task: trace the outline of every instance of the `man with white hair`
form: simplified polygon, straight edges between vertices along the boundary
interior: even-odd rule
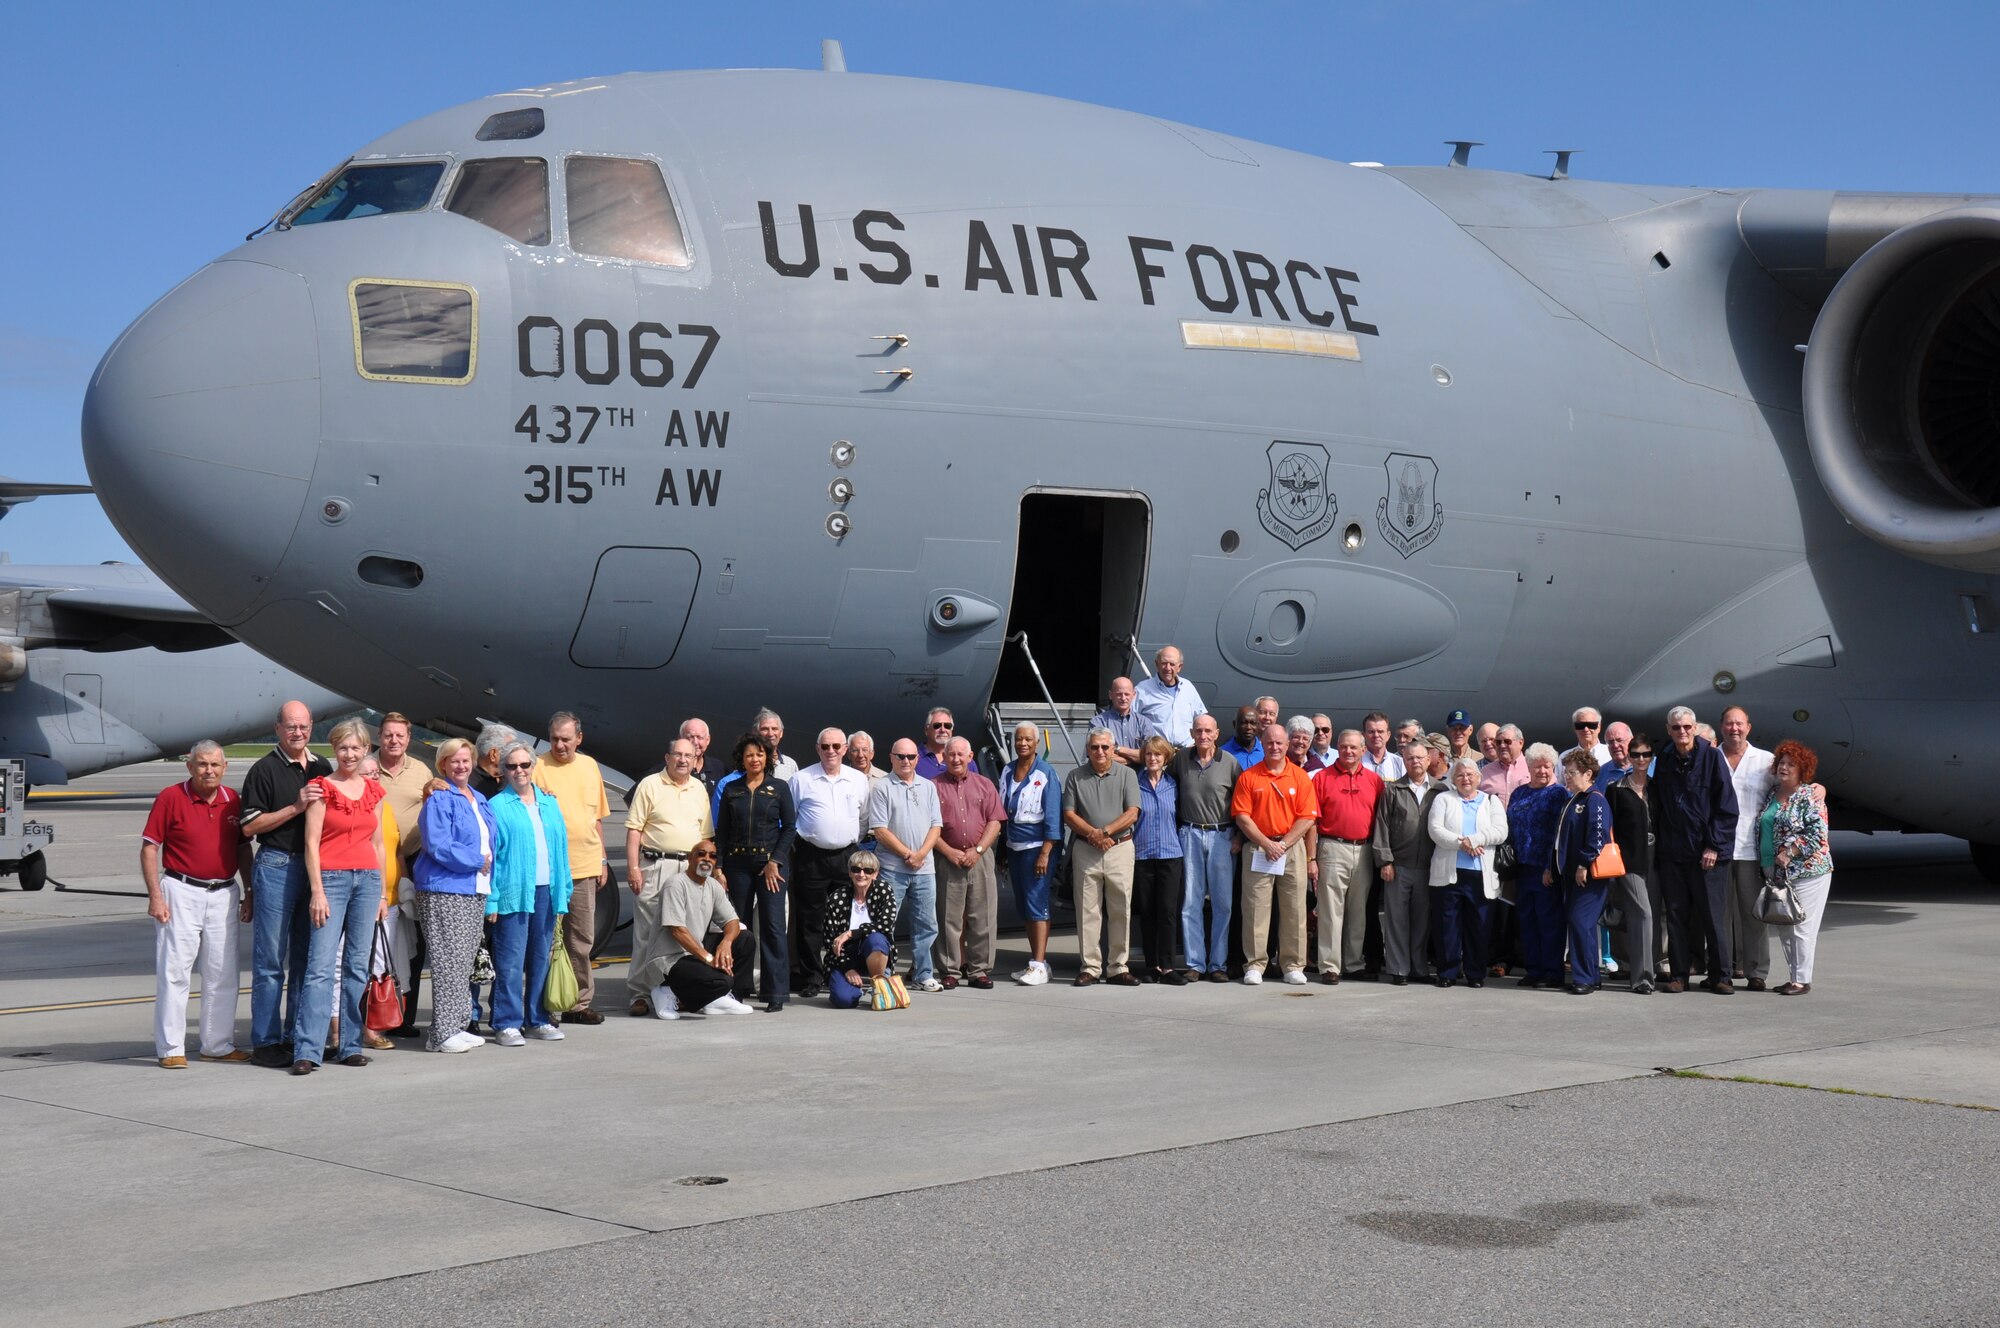
[[[1589,750],[1601,767],[1611,760],[1611,753],[1607,744],[1601,740],[1603,729],[1601,712],[1591,706],[1583,706],[1574,711],[1572,717],[1573,728],[1576,738],[1576,743],[1558,754],[1558,767],[1571,753],[1582,750]]]
[[[1108,729],[1092,729],[1086,740],[1087,765],[1073,772],[1061,787],[1063,820],[1073,833],[1072,861],[1082,967],[1073,985],[1090,987],[1102,976],[1115,985],[1138,986],[1140,981],[1128,968],[1129,922],[1136,855],[1132,840],[1141,805],[1137,775],[1114,760],[1115,738]],[[1105,954],[1098,952],[1101,938]]]
[[[759,710],[753,721],[753,730],[767,742],[773,754],[773,761],[770,773],[775,778],[788,781],[801,770],[796,761],[782,753],[780,746],[784,733],[784,723],[776,712],[766,707]]]
[[[1710,958],[1705,988],[1716,994],[1732,994],[1730,939],[1727,926],[1728,856],[1735,840],[1739,809],[1730,769],[1717,748],[1697,736],[1695,714],[1686,706],[1676,706],[1667,714],[1668,745],[1658,753],[1649,796],[1655,837],[1654,867],[1666,905],[1673,977],[1657,988],[1664,992],[1681,992],[1691,977],[1696,932],[1706,936]]]
[[[201,740],[190,750],[186,763],[190,778],[159,793],[142,832],[140,864],[156,934],[155,1050],[161,1068],[186,1068],[185,1037],[190,980],[197,961],[201,970],[200,1056],[204,1061],[249,1061],[250,1053],[233,1045],[239,995],[238,926],[250,920],[252,858],[241,832],[241,798],[222,783],[228,762],[222,747],[213,740]]]
[[[1763,883],[1758,848],[1757,819],[1773,784],[1773,753],[1750,743],[1751,721],[1744,706],[1730,705],[1720,715],[1722,738],[1719,749],[1730,770],[1739,810],[1735,834],[1729,855],[1726,924],[1732,936],[1732,957],[1751,991],[1766,991],[1769,968],[1769,947],[1766,925],[1757,917],[1755,908]]]
[[[1179,747],[1192,745],[1191,727],[1194,717],[1206,709],[1194,685],[1181,679],[1182,653],[1172,644],[1160,648],[1155,657],[1156,675],[1142,681],[1135,689],[1135,705],[1148,733],[1162,735]]]
[[[1528,782],[1529,771],[1524,752],[1524,735],[1517,725],[1510,723],[1498,726],[1495,736],[1496,757],[1481,766],[1480,790],[1498,797],[1504,807],[1515,789]]]
[[[817,763],[795,773],[789,782],[798,829],[792,852],[789,910],[791,993],[809,1000],[825,985],[823,926],[828,890],[848,888],[848,858],[858,845],[871,796],[871,782],[864,773],[844,764],[848,736],[838,728],[825,728],[816,736]],[[889,855],[883,855],[884,876],[888,875]]]

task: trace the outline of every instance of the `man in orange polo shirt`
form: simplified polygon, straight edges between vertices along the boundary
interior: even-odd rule
[[[1274,891],[1277,897],[1279,962],[1286,984],[1305,984],[1307,857],[1304,841],[1318,817],[1318,802],[1309,776],[1286,758],[1287,736],[1284,727],[1273,722],[1262,733],[1264,760],[1241,773],[1232,795],[1231,812],[1251,854],[1243,895],[1243,946],[1246,958],[1243,980],[1246,985],[1261,985]]]
[[[1308,838],[1308,868],[1318,892],[1320,978],[1327,985],[1337,984],[1343,976],[1357,976],[1363,968],[1363,952],[1374,865],[1370,843],[1376,807],[1383,790],[1383,779],[1364,762],[1364,734],[1346,729],[1338,737],[1335,764],[1314,772],[1311,778],[1319,808],[1317,824]]]
[[[186,761],[190,778],[159,793],[142,832],[140,863],[152,920],[156,923],[155,1053],[162,1068],[185,1069],[185,1030],[191,974],[199,958],[202,978],[200,1049],[203,1060],[237,1062],[250,1060],[250,1053],[234,1047],[239,992],[238,927],[250,919],[251,853],[240,831],[241,799],[223,783],[228,760],[218,743],[206,739],[195,744]]]

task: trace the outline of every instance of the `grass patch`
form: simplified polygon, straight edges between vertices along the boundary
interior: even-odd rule
[[[1744,1074],[1732,1075],[1716,1075],[1696,1070],[1661,1066],[1661,1073],[1669,1077],[1717,1082],[1742,1083],[1840,1095],[1906,1102],[1985,1112],[2000,1112],[2000,1107],[1983,1104],[1955,1102],[1932,1098],[1839,1087],[1829,1087],[1792,1081],[1785,1081]]]

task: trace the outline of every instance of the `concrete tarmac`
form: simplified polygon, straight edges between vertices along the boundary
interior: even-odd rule
[[[2000,940],[2000,899],[1950,840],[1836,837],[1834,889],[1811,996],[1594,995],[1390,986],[960,989],[884,1015],[795,1002],[783,1015],[575,1025],[564,1042],[443,1057],[402,1049],[302,1079],[238,1064],[162,1072],[151,1060],[152,924],[136,891],[137,833],[152,794],[180,770],[152,764],[83,782],[116,797],[37,799],[33,814],[58,824],[50,870],[71,892],[0,890],[0,1088],[17,1120],[0,1172],[16,1213],[0,1323],[122,1324],[218,1310],[217,1322],[407,1321],[464,1322],[954,1322],[1002,1318],[1491,1323],[1668,1316],[1699,1323],[1996,1322],[2000,1272],[1990,1255],[2000,1169],[2000,1113],[1893,1099],[2000,1105],[2000,1015],[1987,969]],[[1659,1076],[1661,1066],[1890,1095],[1889,1099]],[[600,1009],[623,1009],[623,968],[600,970]],[[1019,938],[1002,938],[1001,970],[1020,965]],[[1075,965],[1073,934],[1057,950],[1058,973]]]

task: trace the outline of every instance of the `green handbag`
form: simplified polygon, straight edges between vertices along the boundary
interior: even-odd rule
[[[576,976],[565,947],[563,930],[566,919],[558,918],[550,954],[548,973],[542,997],[543,1008],[553,1014],[566,1013],[575,1007],[578,997],[578,986]]]

